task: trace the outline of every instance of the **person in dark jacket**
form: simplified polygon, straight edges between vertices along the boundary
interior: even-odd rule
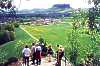
[[[61,62],[63,55],[64,57],[64,52],[62,48],[59,48],[57,52],[56,51],[57,54],[56,59],[57,57],[57,61],[56,66],[61,66]]]
[[[51,56],[53,55],[53,51],[51,45],[49,45],[47,49],[48,61],[49,62],[51,62]]]
[[[35,54],[36,62],[36,64],[39,65],[41,65],[41,51],[42,53],[41,45],[40,47],[37,43],[36,48],[36,54],[35,52],[36,56]]]
[[[46,45],[43,45],[42,52],[42,56],[45,57],[47,56],[47,49]]]
[[[36,48],[35,43],[32,43],[32,49],[31,47],[32,57],[32,63],[33,61],[32,65],[35,65],[35,63],[36,57],[35,59],[36,55],[35,57],[36,51],[35,50]]]

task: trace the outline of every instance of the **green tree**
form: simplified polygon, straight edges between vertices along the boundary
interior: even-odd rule
[[[80,18],[79,14],[79,10],[77,10],[73,9],[72,13],[73,21],[72,26],[73,24],[73,29],[76,30],[79,26],[79,18]]]
[[[41,36],[39,39],[40,44],[44,43],[44,40]]]
[[[78,55],[79,54],[78,51],[79,40],[78,39],[78,34],[76,30],[72,30],[72,31],[69,35],[68,42],[70,46],[71,44],[70,52],[69,53],[70,57],[69,55],[70,63],[71,61],[73,65],[76,66],[77,65],[77,61]]]
[[[85,28],[88,18],[88,10],[84,9],[80,9],[80,21],[83,28]]]
[[[15,10],[15,6],[13,6],[12,1],[14,0],[0,0],[0,12],[2,16],[2,22],[8,21],[8,17],[5,15],[10,15],[8,14],[12,15],[9,17],[13,19],[10,19],[11,21],[15,19],[16,11]]]
[[[6,24],[5,26],[5,30],[12,31],[14,31],[14,25],[12,24]]]

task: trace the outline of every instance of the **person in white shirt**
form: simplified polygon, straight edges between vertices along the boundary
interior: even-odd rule
[[[29,66],[29,58],[31,54],[31,50],[29,49],[27,45],[26,45],[24,49],[22,50],[23,58],[24,63],[25,62],[25,66],[27,65],[28,66]]]

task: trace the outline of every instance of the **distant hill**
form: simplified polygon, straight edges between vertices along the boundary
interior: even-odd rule
[[[71,4],[57,4],[53,5],[53,8],[71,8],[70,5]]]
[[[57,4],[53,5],[51,8],[45,9],[38,9],[26,10],[27,9],[16,12],[21,14],[32,13],[36,13],[34,14],[38,13],[36,14],[40,13],[39,14],[43,13],[41,14],[50,13],[60,13],[64,12],[62,13],[69,11],[69,9],[71,9],[70,5],[68,4]]]

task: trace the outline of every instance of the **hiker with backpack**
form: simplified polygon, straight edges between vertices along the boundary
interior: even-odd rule
[[[40,47],[37,43],[36,45],[36,53],[35,57],[36,59],[36,63],[37,65],[41,65],[41,51],[42,53],[41,45]]]
[[[36,60],[35,56],[36,54],[36,50],[35,52],[36,48],[35,43],[32,43],[32,49],[31,47],[32,57],[32,65],[35,65],[35,60]]]
[[[53,51],[51,45],[49,45],[47,49],[47,50],[48,62],[51,62],[51,56],[53,55]]]
[[[24,49],[22,51],[23,57],[23,61],[25,64],[25,66],[29,66],[29,58],[31,54],[31,51],[27,45],[26,45]]]
[[[56,66],[61,66],[61,62],[62,58],[64,55],[64,48],[61,46],[59,46],[59,47],[56,53],[58,53],[56,55],[57,61]]]
[[[46,57],[47,55],[47,48],[45,44],[44,43],[42,50],[42,57]]]

